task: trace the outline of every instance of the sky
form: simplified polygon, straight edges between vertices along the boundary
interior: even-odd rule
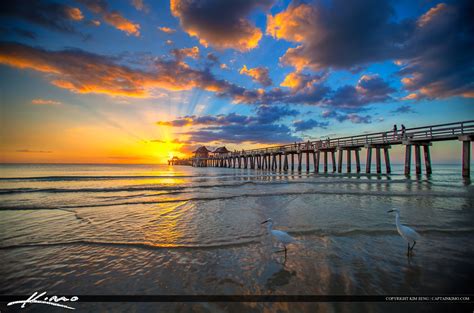
[[[474,10],[473,1],[408,1],[360,0],[356,1],[208,0],[121,0],[31,1],[21,0],[0,2],[0,163],[163,163],[172,156],[185,157],[202,144],[212,148],[225,145],[230,151],[324,138],[391,130],[394,124],[412,127],[474,119],[474,26],[471,15]],[[447,162],[459,160],[459,142],[437,144],[436,160]],[[399,149],[393,160],[401,160],[403,152]]]

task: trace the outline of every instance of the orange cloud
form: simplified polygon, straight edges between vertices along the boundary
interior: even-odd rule
[[[0,42],[0,63],[22,69],[30,69],[47,74],[52,84],[60,88],[64,88],[76,93],[91,93],[106,94],[112,96],[122,96],[142,98],[152,97],[151,90],[157,88],[175,91],[184,90],[189,90],[195,87],[215,92],[244,92],[226,81],[218,80],[208,72],[193,69],[182,62],[166,61],[155,61],[154,70],[149,72],[131,68],[112,62],[109,57],[90,53],[79,50],[49,51],[20,44]],[[190,49],[195,52],[194,48]]]
[[[266,33],[278,39],[284,39],[289,41],[300,42],[304,41],[308,32],[314,31],[309,24],[312,19],[312,17],[315,13],[310,5],[302,4],[298,6],[290,5],[287,10],[277,14],[275,16],[269,15],[267,17],[267,26]]]
[[[104,0],[76,0],[81,3],[82,3],[91,11],[96,14],[100,14],[106,23],[110,24],[117,29],[122,31],[129,35],[140,36],[140,26],[138,23],[134,23],[124,17],[117,11],[110,11],[107,2]],[[142,1],[138,1],[138,6],[140,3],[143,5]],[[131,3],[134,5],[136,3]]]
[[[252,78],[252,80],[258,82],[264,86],[268,86],[272,85],[272,81],[270,77],[269,76],[269,72],[268,68],[261,67],[253,68],[248,69],[245,64],[241,69],[239,73],[245,75],[246,75]]]
[[[66,13],[70,19],[74,20],[75,21],[79,21],[83,20],[84,17],[80,9],[79,8],[67,7],[66,9]]]
[[[447,8],[446,4],[442,3],[439,3],[439,4],[432,8],[420,17],[417,21],[417,25],[420,27],[422,27],[429,23],[432,19],[443,11],[447,9]]]
[[[158,27],[158,31],[159,30],[165,33],[170,34],[177,32],[175,31],[177,30],[167,27]]]
[[[139,33],[140,25],[138,24],[132,23],[132,22],[120,15],[120,13],[119,13],[115,11],[111,12],[108,12],[103,15],[104,20],[109,24],[113,26],[117,29],[123,31],[129,35],[140,36],[140,31]]]
[[[38,98],[39,99],[34,99],[30,102],[33,104],[38,105],[58,105],[63,104],[59,101],[54,100],[50,100]]]

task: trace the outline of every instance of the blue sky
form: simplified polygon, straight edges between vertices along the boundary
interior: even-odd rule
[[[223,145],[238,149],[303,140],[385,130],[402,123],[409,127],[473,119],[474,76],[473,49],[473,28],[469,13],[473,5],[467,1],[287,1],[265,0],[231,1],[203,0],[142,1],[132,0],[114,1],[96,0],[58,1],[43,0],[6,2],[1,3],[0,81],[2,121],[2,162],[109,162],[144,163],[163,162],[171,155],[183,156],[202,144],[213,147]],[[445,158],[449,159],[449,145],[445,145]]]

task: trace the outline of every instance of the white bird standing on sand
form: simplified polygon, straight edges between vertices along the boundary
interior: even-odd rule
[[[273,220],[270,218],[260,223],[263,224],[268,223],[267,226],[268,232],[280,242],[283,243],[285,255],[285,259],[287,254],[287,250],[286,245],[292,243],[296,241],[296,239],[292,237],[287,233],[283,231],[279,230],[274,230],[272,229],[273,225]]]
[[[395,221],[398,233],[407,241],[408,245],[407,255],[409,256],[413,249],[416,243],[416,242],[420,237],[420,235],[413,229],[409,227],[400,224],[400,218],[399,209],[395,208],[393,209],[388,211],[388,213],[393,212],[397,213],[396,214]],[[410,246],[411,243],[413,243],[411,247]]]

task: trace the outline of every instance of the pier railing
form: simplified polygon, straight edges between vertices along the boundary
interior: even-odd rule
[[[411,128],[406,128],[404,133],[400,130],[394,131],[392,130],[388,131],[371,133],[359,135],[324,139],[269,147],[231,152],[227,154],[228,156],[241,155],[248,155],[296,152],[301,150],[324,149],[334,149],[354,147],[362,147],[368,145],[399,144],[411,142],[452,140],[456,139],[460,136],[468,134],[474,134],[474,120],[434,125]]]
[[[191,158],[192,166],[205,167],[209,166],[277,170],[286,171],[295,167],[294,156],[297,155],[297,170],[302,171],[303,155],[306,155],[306,171],[310,171],[310,155],[312,155],[313,171],[319,173],[320,155],[323,154],[324,172],[328,172],[328,156],[330,154],[333,172],[342,172],[343,157],[344,153],[347,158],[346,162],[347,172],[351,172],[351,155],[355,154],[356,168],[358,174],[361,170],[359,150],[367,148],[366,173],[371,173],[372,150],[375,150],[376,169],[377,173],[381,173],[381,154],[383,153],[387,173],[391,173],[389,150],[392,145],[402,145],[406,146],[405,157],[405,174],[409,175],[411,166],[411,151],[414,146],[415,153],[416,173],[421,174],[421,148],[425,161],[426,173],[431,174],[430,143],[437,141],[459,140],[463,142],[462,152],[463,176],[470,177],[470,143],[474,137],[474,120],[465,121],[386,131],[334,138],[330,138],[254,149],[214,154],[208,157],[201,157]],[[339,153],[337,163],[335,153]]]

